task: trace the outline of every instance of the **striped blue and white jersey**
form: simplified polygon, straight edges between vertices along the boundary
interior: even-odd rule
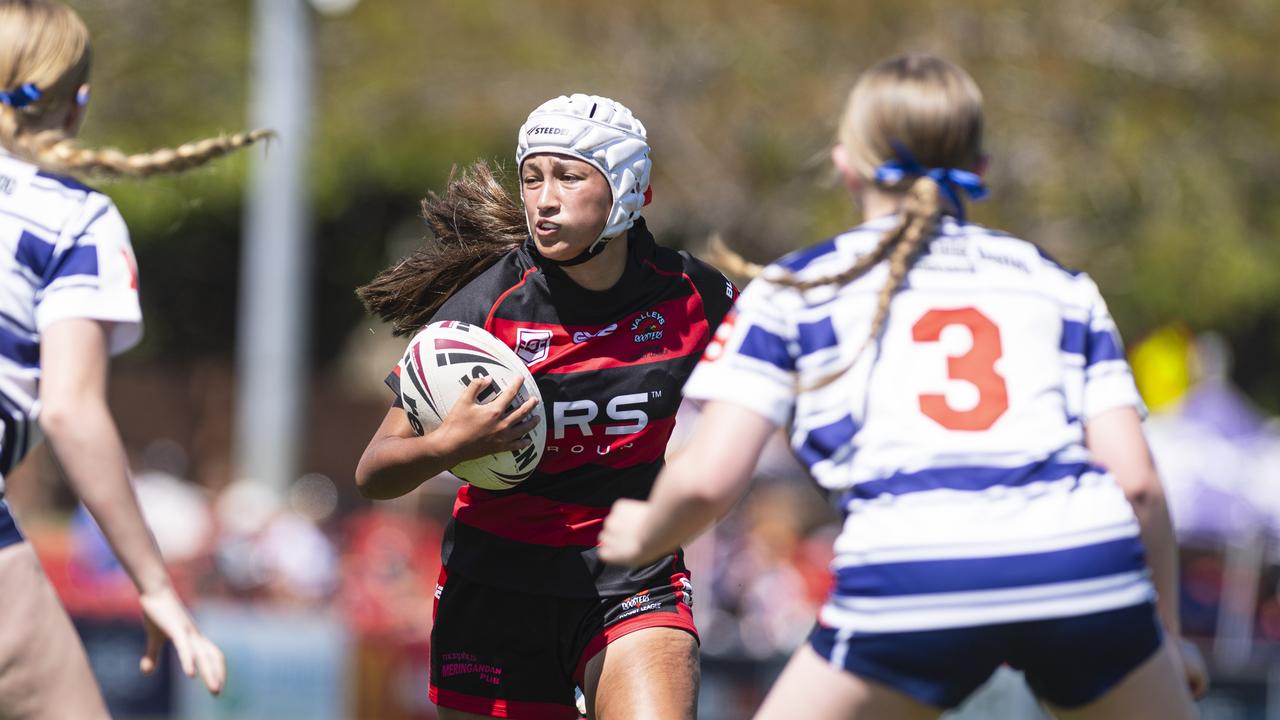
[[[835,548],[836,589],[818,618],[823,624],[869,632],[924,630],[1076,615],[1133,605],[1153,598],[1134,513],[1110,474],[1089,462],[1082,422],[1115,407],[1142,407],[1112,319],[1092,279],[1066,270],[1024,240],[946,217],[894,298],[881,338],[858,354],[867,340],[888,270],[884,262],[853,282],[802,291],[759,279],[748,286],[685,388],[686,397],[737,403],[788,429],[793,451],[846,515]],[[784,258],[762,276],[809,280],[838,274],[870,251],[897,219],[886,216]]]
[[[86,318],[110,322],[110,352],[120,353],[137,343],[142,333],[135,260],[125,223],[110,198],[68,178],[54,175],[0,151],[0,426],[0,493],[4,475],[11,471],[35,442],[39,408],[40,336],[52,323],[69,318]],[[0,500],[0,546],[21,539],[6,506]]]

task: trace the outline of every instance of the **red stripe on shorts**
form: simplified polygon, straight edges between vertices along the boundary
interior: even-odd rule
[[[575,668],[574,679],[580,686],[583,684],[586,664],[609,644],[636,631],[653,627],[669,627],[684,630],[690,633],[695,639],[699,638],[690,606],[684,602],[676,602],[676,613],[666,612],[649,612],[624,620],[606,628],[588,642]],[[682,573],[673,574],[673,586],[682,590],[677,578],[687,576]]]
[[[460,711],[500,718],[517,718],[521,720],[576,720],[580,717],[575,706],[555,703],[518,701],[476,696],[441,689],[429,683],[429,699],[438,706]]]

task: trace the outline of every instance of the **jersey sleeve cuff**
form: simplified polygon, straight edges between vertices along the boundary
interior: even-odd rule
[[[37,308],[36,315],[37,330],[42,332],[57,321],[69,319],[87,319],[108,323],[108,350],[110,355],[117,355],[126,351],[138,344],[143,336],[143,326],[141,313],[135,294],[120,298],[104,298],[97,291],[75,292],[64,291],[44,299]]]
[[[1084,404],[1084,416],[1086,420],[1096,417],[1110,410],[1122,407],[1134,407],[1144,421],[1148,416],[1148,410],[1136,388],[1132,377],[1126,373],[1111,377],[1091,381],[1085,391]]]
[[[714,378],[700,367],[693,374],[683,390],[684,397],[694,400],[728,402],[756,413],[779,427],[785,426],[790,419],[793,410],[794,396],[789,388],[779,388],[761,380],[760,376],[754,373],[735,372],[726,368],[717,368]]]

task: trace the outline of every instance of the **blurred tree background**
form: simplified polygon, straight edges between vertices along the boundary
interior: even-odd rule
[[[314,219],[313,347],[306,349],[320,378],[341,378],[346,356],[386,332],[366,317],[351,291],[421,238],[416,199],[445,180],[451,166],[489,157],[510,163],[516,130],[530,109],[553,95],[583,90],[619,98],[647,124],[655,154],[654,203],[646,213],[661,242],[697,250],[714,230],[754,260],[767,260],[852,225],[857,215],[832,182],[827,150],[845,95],[859,71],[883,56],[909,50],[935,51],[964,65],[986,93],[992,199],[972,209],[973,218],[1025,237],[1097,278],[1129,342],[1170,321],[1223,332],[1236,352],[1236,379],[1265,409],[1280,412],[1280,113],[1274,49],[1280,44],[1280,3],[1268,0],[1191,3],[1168,0],[1110,0],[881,3],[868,0],[655,0],[639,3],[366,0],[345,16],[315,18],[316,100],[310,177]],[[71,0],[95,34],[95,94],[83,141],[136,151],[244,128],[247,116],[249,0]],[[176,179],[106,184],[132,227],[141,267],[149,340],[124,366],[156,368],[229,362],[232,356],[242,187],[247,164],[243,156]]]

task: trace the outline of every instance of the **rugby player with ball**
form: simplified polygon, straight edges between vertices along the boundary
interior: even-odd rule
[[[519,131],[516,157],[523,208],[509,196],[482,162],[454,175],[443,195],[429,195],[422,209],[436,240],[385,271],[359,292],[367,307],[413,339],[388,383],[397,396],[360,460],[355,479],[367,498],[396,498],[448,469],[464,479],[446,535],[431,644],[430,696],[444,718],[576,718],[575,687],[582,687],[590,718],[694,718],[699,674],[690,580],[680,549],[637,567],[608,566],[596,555],[597,536],[610,506],[620,498],[645,499],[660,469],[685,382],[736,297],[736,290],[718,271],[685,254],[657,245],[640,214],[648,202],[651,165],[645,128],[626,107],[608,98],[579,94],[555,98],[536,108]]]

